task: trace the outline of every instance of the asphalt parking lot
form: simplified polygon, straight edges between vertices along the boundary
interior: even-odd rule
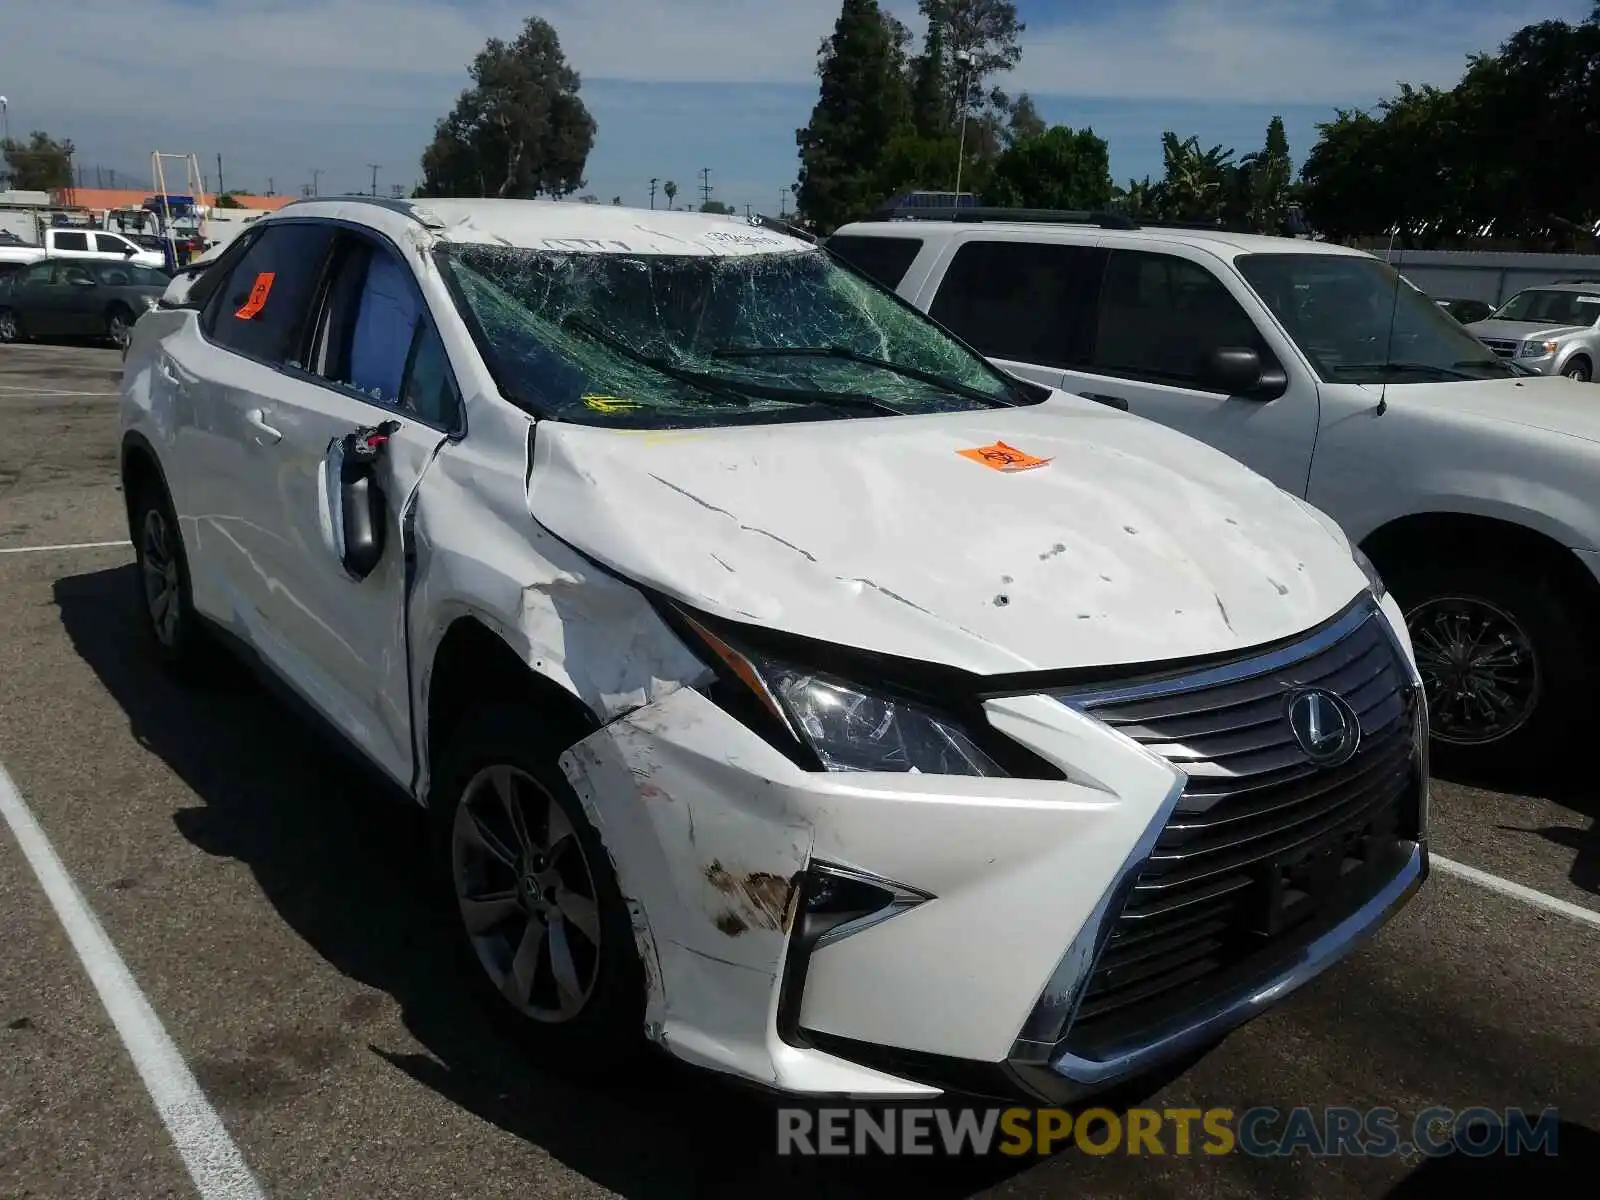
[[[1045,1161],[841,1164],[778,1158],[772,1112],[758,1100],[669,1062],[653,1062],[625,1085],[586,1088],[539,1074],[491,1032],[441,964],[419,888],[418,821],[376,796],[266,693],[244,680],[193,693],[160,677],[134,634],[132,566],[116,473],[116,352],[75,346],[4,346],[0,364],[0,763],[266,1195],[290,1197],[646,1197],[918,1194],[931,1197],[1424,1197],[1441,1185],[1497,1197],[1518,1186],[1590,1193],[1600,1170],[1600,923],[1442,869],[1373,944],[1245,1029],[1152,1098],[1152,1107],[1389,1106],[1408,1117],[1430,1107],[1560,1110],[1559,1156],[1481,1159],[1090,1156],[1070,1148]],[[152,1197],[197,1195],[143,1078],[19,841],[0,827],[0,1197]],[[1590,913],[1600,913],[1600,790],[1572,764],[1541,764],[1504,792],[1436,781],[1431,836],[1435,853]]]

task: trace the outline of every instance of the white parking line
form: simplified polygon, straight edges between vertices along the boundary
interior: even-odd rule
[[[16,547],[0,547],[0,554],[42,553],[47,552],[132,546],[131,540],[125,540]]]
[[[66,397],[86,397],[117,398],[122,393],[114,392],[100,392],[39,389],[35,388],[0,384],[0,392],[7,392],[37,396]]]
[[[0,811],[45,892],[127,1050],[173,1142],[203,1200],[266,1200],[262,1189],[99,922],[61,862],[4,767],[0,765]]]
[[[1496,892],[1600,929],[1600,912],[1573,903],[1430,852],[1429,861],[1432,866]]]

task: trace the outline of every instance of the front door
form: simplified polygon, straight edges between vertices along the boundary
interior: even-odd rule
[[[1201,253],[1175,246],[1160,251],[1111,247],[1096,313],[1094,340],[1086,361],[1065,371],[1065,390],[1103,395],[1125,402],[1129,411],[1181,431],[1228,454],[1298,496],[1305,496],[1319,421],[1319,391],[1292,348],[1260,313],[1260,306],[1229,273],[1216,271]],[[1266,364],[1285,370],[1287,389],[1272,399],[1236,396],[1217,390],[1206,377],[1205,363],[1215,349],[1238,346],[1255,350]]]
[[[410,784],[413,766],[407,638],[404,624],[407,578],[403,518],[435,454],[457,422],[459,403],[444,351],[406,258],[396,247],[364,235],[341,232],[319,300],[312,312],[304,368],[286,370],[270,404],[257,404],[261,459],[270,465],[261,550],[274,585],[261,596],[263,620],[279,643],[273,648],[287,673],[332,722],[402,785]],[[344,524],[337,464],[346,436],[392,422],[374,464],[374,479],[382,496],[383,553],[365,576],[351,575],[338,553]]]

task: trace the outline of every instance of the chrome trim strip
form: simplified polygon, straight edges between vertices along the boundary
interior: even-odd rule
[[[1162,1063],[1199,1047],[1254,1017],[1343,958],[1374,933],[1416,892],[1429,874],[1427,845],[1416,843],[1403,869],[1360,909],[1301,949],[1297,961],[1263,985],[1239,991],[1206,1013],[1140,1047],[1105,1061],[1092,1061],[1064,1053],[1049,1062],[1048,1070],[1074,1089],[1090,1090],[1152,1070]]]
[[[1070,1027],[1102,951],[1145,864],[1174,813],[1188,783],[1188,775],[1174,767],[1174,781],[1133,849],[1118,869],[1105,892],[1059,962],[1034,1005],[1007,1059],[1013,1063],[1045,1064]],[[1149,753],[1129,739],[1129,743],[1145,753]]]
[[[933,899],[933,895],[875,874],[821,860],[812,860],[811,871],[858,883],[891,893],[893,898],[887,905],[870,914],[833,927],[818,937],[813,944],[812,951],[845,939]]]
[[[1079,712],[1103,704],[1178,695],[1257,677],[1297,663],[1324,651],[1353,633],[1375,615],[1382,614],[1369,588],[1344,613],[1305,638],[1275,650],[1189,673],[1173,673],[1132,683],[1107,685],[1087,685],[1083,688],[1054,691],[1048,695]]]

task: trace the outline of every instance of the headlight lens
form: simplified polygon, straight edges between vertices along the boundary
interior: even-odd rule
[[[775,666],[766,666],[761,673],[796,733],[808,743],[828,770],[979,776],[1000,776],[1006,773],[957,728],[925,712],[838,681]]]
[[[1351,549],[1352,557],[1365,575],[1376,599],[1381,600],[1386,596],[1386,586],[1383,581],[1375,566],[1364,552],[1352,544]]]
[[[1557,340],[1529,341],[1522,345],[1519,352],[1520,357],[1538,357],[1555,352],[1559,344]]]
[[[964,776],[1003,776],[1007,773],[956,726],[912,705],[857,687],[851,683],[745,655],[687,614],[681,614],[733,677],[749,689],[766,709],[814,752],[828,771],[914,773]]]

